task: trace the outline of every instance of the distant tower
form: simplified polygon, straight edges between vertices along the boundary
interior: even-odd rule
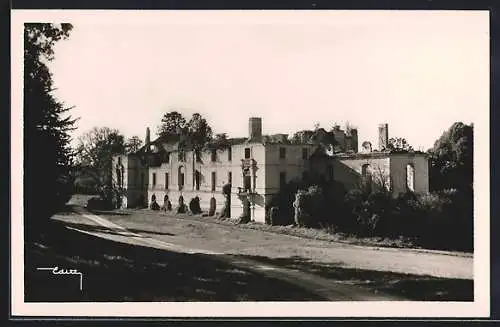
[[[149,150],[150,144],[150,130],[148,126],[146,129],[145,146],[147,150]]]
[[[356,154],[358,151],[358,132],[356,128],[352,128],[350,131],[351,137],[350,143],[351,142],[350,146],[351,150],[355,152]]]
[[[388,124],[386,123],[384,124],[380,124],[378,128],[379,134],[379,151],[383,151],[387,149],[388,145]]]
[[[252,141],[260,141],[262,138],[262,118],[258,117],[253,117],[249,118],[249,140]]]

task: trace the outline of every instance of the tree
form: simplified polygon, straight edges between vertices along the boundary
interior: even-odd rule
[[[226,133],[218,133],[220,134],[216,134],[207,144],[208,149],[225,149],[230,148],[231,144]]]
[[[212,137],[212,129],[209,125],[205,118],[204,118],[198,113],[194,113],[188,123],[186,124],[187,132],[188,133],[190,142],[195,149],[196,150],[201,150],[207,143],[211,141]]]
[[[161,121],[162,123],[158,128],[158,135],[161,137],[174,137],[180,141],[180,147],[191,146],[194,150],[199,151],[212,142],[212,136],[213,134],[212,129],[204,117],[195,112],[187,123],[186,120],[180,113],[176,111],[165,113]]]
[[[430,184],[432,190],[439,190],[452,188],[461,189],[472,189],[473,179],[473,125],[467,125],[460,122],[455,122],[449,129],[445,131],[428,152],[430,156]]]
[[[186,131],[186,119],[178,111],[172,111],[165,114],[164,115],[161,120],[161,124],[158,128],[158,136],[166,136],[179,135]]]
[[[112,186],[111,174],[112,172],[112,159],[113,155],[124,154],[125,152],[124,136],[118,130],[105,127],[95,127],[78,138],[77,154],[77,163],[83,174],[93,179],[97,187],[102,190]]]
[[[387,150],[391,151],[392,152],[403,153],[410,152],[414,151],[412,146],[407,143],[406,139],[397,137],[398,138],[390,138],[388,142]]]
[[[53,48],[56,42],[67,39],[72,28],[71,24],[56,25],[48,23],[26,23],[24,27],[24,121],[24,181],[25,225],[27,229],[36,226],[45,221],[63,205],[68,201],[71,195],[74,177],[72,173],[73,154],[70,146],[71,138],[69,132],[74,130],[76,120],[69,115],[70,108],[66,107],[54,97],[52,75],[46,64],[54,59],[54,52]]]
[[[142,141],[138,136],[133,136],[127,140],[125,144],[125,152],[128,154],[137,152],[141,147],[143,142]]]

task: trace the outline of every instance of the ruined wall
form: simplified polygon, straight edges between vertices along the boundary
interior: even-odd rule
[[[407,154],[392,154],[390,162],[391,176],[393,187],[393,191],[395,194],[402,193],[407,191],[407,165],[412,164],[415,170],[414,183],[414,193],[429,193],[429,183],[428,160],[423,154],[413,154],[409,153]]]
[[[368,164],[374,177],[384,180],[385,184],[395,195],[407,191],[407,165],[412,164],[414,168],[414,192],[419,193],[427,193],[429,188],[428,161],[424,154],[414,154],[410,153],[404,154],[396,154],[392,153],[386,155],[370,154],[347,157],[348,156],[340,157],[334,161],[334,172],[335,180],[342,182],[348,189],[354,188],[361,178],[362,169],[363,165]]]
[[[232,146],[230,157],[228,149],[216,151],[215,161],[212,161],[212,151],[206,151],[201,154],[200,160],[196,161],[192,151],[186,151],[185,161],[179,161],[178,152],[171,152],[169,163],[164,163],[158,167],[149,167],[148,204],[154,194],[159,205],[163,205],[164,195],[168,195],[173,207],[177,206],[179,196],[182,194],[187,205],[190,199],[196,196],[200,197],[200,205],[202,209],[208,211],[211,197],[216,198],[216,212],[223,208],[225,198],[222,194],[222,186],[229,182],[229,173],[231,173],[232,188],[231,193],[231,217],[237,219],[242,212],[242,204],[238,196],[238,187],[244,187],[241,164],[245,154],[245,148],[250,148],[250,155],[257,163],[257,167],[255,183],[256,201],[258,205],[254,210],[264,212],[264,197],[263,193],[265,188],[265,153],[263,145],[259,143],[251,143]],[[179,189],[179,167],[184,173],[184,185],[182,190]],[[200,173],[199,189],[196,188],[196,170]],[[212,189],[212,173],[215,173],[215,190]],[[168,186],[165,185],[165,173],[168,173]],[[156,174],[156,184],[153,186],[153,174]],[[261,217],[256,218],[263,221],[265,215],[257,213]]]
[[[278,193],[280,188],[280,173],[285,173],[285,182],[287,183],[293,180],[301,180],[304,172],[309,173],[309,158],[313,151],[314,146],[308,145],[298,145],[268,144],[266,147],[266,161],[265,194],[272,195]],[[280,158],[280,148],[285,148],[285,158]],[[303,159],[303,149],[307,149],[307,158]]]
[[[114,187],[118,186],[117,165],[120,159],[123,170],[123,188],[125,193],[122,197],[122,208],[134,207],[138,205],[142,196],[146,199],[147,194],[148,172],[147,167],[142,164],[139,158],[132,155],[117,155],[112,157],[112,176]],[[142,172],[144,179],[142,186],[140,178]]]
[[[383,179],[388,187],[390,187],[390,161],[388,157],[355,156],[353,157],[341,157],[334,161],[334,176],[335,180],[341,182],[345,186],[347,190],[351,189],[357,186],[360,181],[362,174],[363,165],[369,165],[369,170],[374,177]]]

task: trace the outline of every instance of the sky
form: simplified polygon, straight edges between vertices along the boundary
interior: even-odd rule
[[[104,14],[68,19],[74,26],[69,39],[58,43],[55,48],[55,59],[50,65],[57,91],[56,96],[69,106],[75,106],[71,115],[80,118],[74,138],[96,126],[106,126],[119,129],[127,138],[135,134],[144,140],[146,127],[150,127],[153,137],[164,113],[175,109],[188,118],[196,111],[205,117],[216,133],[227,133],[232,137],[248,136],[248,117],[254,116],[262,117],[264,134],[288,133],[311,128],[317,123],[326,128],[347,122],[358,128],[359,144],[367,140],[377,145],[378,123],[389,123],[389,137],[404,137],[416,149],[427,150],[454,121],[475,122],[481,113],[489,112],[489,27],[488,14],[483,12],[368,11],[248,12],[157,12],[153,14],[115,15]]]

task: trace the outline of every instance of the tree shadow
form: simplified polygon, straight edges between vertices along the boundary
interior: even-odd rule
[[[308,259],[295,256],[287,258],[271,258],[260,256],[239,256],[235,255],[235,257],[241,257],[280,267],[302,271],[347,284],[362,286],[381,293],[390,294],[401,296],[414,301],[474,301],[474,285],[473,280],[461,279],[451,279],[389,272],[349,268],[342,267],[340,263],[315,263]]]
[[[80,214],[75,211],[74,208],[77,206],[73,204],[65,204],[57,211],[57,215],[63,216],[80,215]]]
[[[54,221],[36,240],[25,244],[25,302],[88,302],[183,301],[323,301],[327,299],[306,291],[294,285],[240,269],[210,257],[196,254],[184,254],[106,240],[66,228],[64,223]],[[39,271],[40,267],[58,267],[62,269],[75,269],[83,274],[83,291],[79,287],[79,275],[55,275],[50,271]]]
[[[119,209],[111,210],[104,210],[90,209],[86,209],[90,212],[96,215],[100,215],[117,216],[129,216],[132,214],[128,212],[119,211]]]
[[[140,234],[162,235],[167,236],[175,236],[175,234],[167,232],[162,232],[155,230],[136,229],[130,228],[125,229],[127,230],[115,229],[99,225],[93,225],[81,223],[67,222],[63,222],[66,226],[83,231],[104,233],[116,235],[121,235],[124,233],[128,232]]]

